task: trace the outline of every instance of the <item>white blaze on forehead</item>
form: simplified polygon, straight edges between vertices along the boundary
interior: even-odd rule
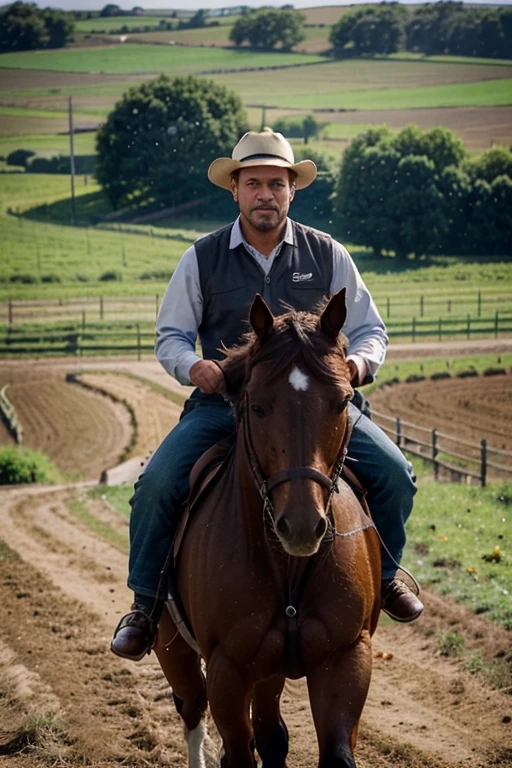
[[[298,367],[294,367],[289,377],[289,382],[293,388],[297,391],[304,391],[308,389],[309,383],[309,379],[307,375],[301,371]]]

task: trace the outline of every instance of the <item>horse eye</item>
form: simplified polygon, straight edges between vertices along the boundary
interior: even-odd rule
[[[258,417],[263,418],[265,415],[265,411],[260,405],[254,404],[251,406],[251,409]]]

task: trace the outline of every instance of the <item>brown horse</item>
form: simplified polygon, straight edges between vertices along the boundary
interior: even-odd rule
[[[341,330],[346,317],[345,293],[341,290],[318,314],[290,311],[276,318],[259,295],[253,302],[249,318],[253,330],[241,346],[228,352],[223,365],[227,382],[242,376],[237,408],[237,434],[235,447],[221,477],[196,505],[179,553],[177,575],[180,598],[198,644],[199,654],[184,641],[166,610],[160,623],[155,651],[173,691],[175,704],[185,724],[190,767],[205,767],[205,714],[208,705],[223,742],[222,768],[255,768],[255,748],[265,768],[284,768],[288,749],[288,734],[278,706],[286,678],[306,677],[318,742],[321,768],[352,768],[359,721],[369,687],[372,663],[371,638],[379,619],[380,555],[376,531],[351,490],[340,477],[350,429],[346,406],[352,395]],[[206,664],[207,676],[202,673],[202,658]]]

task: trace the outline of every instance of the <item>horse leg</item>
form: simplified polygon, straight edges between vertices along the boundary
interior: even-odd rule
[[[318,768],[356,768],[353,752],[356,745],[358,726],[370,683],[372,662],[371,649],[371,639],[368,633],[364,633],[355,644],[347,648],[340,649],[319,664],[307,674],[307,680],[312,712],[318,739],[320,759]]]
[[[249,713],[252,694],[252,685],[221,650],[217,649],[208,661],[207,686],[208,699],[212,716],[222,739],[224,752],[221,761],[221,768],[256,768],[256,762],[254,754],[254,742],[252,728]]]
[[[171,619],[167,610],[164,610],[159,625],[154,649],[165,676],[171,687],[176,708],[184,723],[185,738],[188,746],[190,768],[205,768],[205,748],[210,740],[207,733],[205,714],[207,707],[206,682],[201,667],[200,657],[182,638]]]
[[[252,706],[252,720],[257,751],[262,760],[262,768],[285,768],[288,751],[288,731],[285,723],[280,714],[280,699],[285,681],[284,677],[276,676],[259,682],[255,685]]]

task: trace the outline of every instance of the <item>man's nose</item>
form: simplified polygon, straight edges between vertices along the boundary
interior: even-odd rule
[[[262,185],[259,190],[259,195],[260,199],[267,200],[272,199],[274,195],[273,190],[271,186],[264,186]]]

